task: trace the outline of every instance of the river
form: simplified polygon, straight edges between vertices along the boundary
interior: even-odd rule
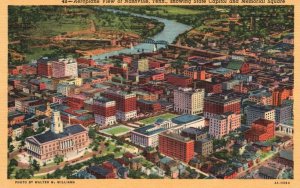
[[[105,8],[105,10],[115,12],[122,12],[130,14],[134,16],[136,16],[150,19],[154,19],[165,24],[164,28],[161,32],[150,38],[156,41],[160,40],[164,40],[168,42],[168,43],[172,43],[178,35],[183,33],[191,28],[190,26],[171,20],[166,19],[153,16],[141,15],[142,14],[131,13],[123,11]],[[142,51],[147,52],[152,52],[154,48],[154,44],[151,44],[141,43],[137,45],[132,49],[127,48],[120,50],[118,50],[102,54],[93,56],[93,59],[97,61],[98,60],[104,59],[114,55],[118,55],[121,53],[132,54],[141,53]],[[164,45],[157,45],[157,49],[158,48],[164,47]]]

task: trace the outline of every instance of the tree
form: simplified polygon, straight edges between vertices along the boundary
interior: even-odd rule
[[[120,150],[122,149],[118,147],[117,146],[114,150],[115,153],[122,151]]]
[[[28,128],[26,129],[25,129],[21,137],[23,139],[24,139],[30,136],[33,136],[35,133],[33,129]]]
[[[13,167],[14,166],[18,166],[18,163],[16,159],[11,159],[9,165],[9,166]]]
[[[9,147],[9,152],[11,153],[14,149],[15,147],[14,146],[10,144]]]
[[[21,147],[25,146],[25,141],[23,139],[21,142],[21,146],[20,144]]]
[[[10,166],[8,166],[7,177],[10,178],[12,173],[13,173],[14,169],[14,167]]]
[[[133,170],[129,170],[128,178],[129,177],[135,179],[141,179],[142,175],[142,173],[141,172],[136,170],[137,171]]]
[[[96,132],[94,128],[90,128],[88,132],[88,134],[90,138],[95,139],[96,135]]]
[[[34,159],[32,163],[33,170],[35,171],[39,171],[40,169],[40,164]]]
[[[149,177],[149,179],[162,179],[164,178],[155,174],[150,174]]]
[[[32,172],[30,170],[26,169],[21,169],[17,171],[15,177],[17,179],[30,179],[32,176]]]
[[[43,126],[41,127],[39,127],[36,132],[36,134],[39,134],[43,132],[43,130],[44,132],[46,128]]]
[[[10,144],[13,140],[11,136],[9,136],[8,139],[8,145],[10,145]]]
[[[63,156],[56,155],[54,159],[54,161],[57,165],[61,163],[61,161],[62,163],[64,159]]]

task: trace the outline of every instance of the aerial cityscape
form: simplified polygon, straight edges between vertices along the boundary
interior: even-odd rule
[[[7,150],[8,154],[7,179],[274,179],[294,179],[293,140],[294,37],[294,6],[104,6],[8,6],[8,141]]]

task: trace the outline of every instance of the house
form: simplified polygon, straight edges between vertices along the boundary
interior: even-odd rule
[[[159,164],[161,169],[163,169],[166,173],[166,174],[171,176],[171,178],[178,178],[179,174],[179,171],[177,162],[168,157],[165,157],[160,160],[160,164]]]
[[[271,167],[263,166],[260,168],[259,169],[259,176],[264,179],[280,179],[282,175],[283,169],[276,169]]]
[[[92,166],[87,168],[87,172],[93,175],[98,179],[114,179],[116,176],[116,174],[109,170],[103,167],[99,166]]]
[[[282,152],[281,150],[277,159],[278,162],[285,165],[286,166],[293,167],[294,165],[293,155],[293,151],[291,150],[282,150]]]
[[[140,157],[135,157],[131,159],[130,162],[130,169],[137,170],[141,169],[142,165],[141,160],[142,162],[142,158]]]
[[[79,171],[73,174],[72,177],[76,178],[77,179],[95,179],[97,178],[93,175],[89,173],[85,170],[80,170],[82,171]]]

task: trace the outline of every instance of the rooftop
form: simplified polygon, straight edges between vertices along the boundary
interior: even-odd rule
[[[241,100],[241,97],[231,94],[215,94],[207,97],[205,97],[205,101],[210,101],[224,103],[229,102],[235,100]]]
[[[172,118],[172,122],[178,124],[184,124],[192,122],[197,120],[204,119],[202,116],[195,115],[185,114],[174,118]]]
[[[269,120],[260,118],[260,119],[255,120],[253,123],[262,125],[266,126],[271,123],[275,123],[274,122]]]
[[[261,166],[263,167],[259,168],[259,174],[265,175],[271,178],[276,179],[277,179],[280,172],[281,171],[270,167],[265,166]]]
[[[145,126],[138,128],[134,130],[133,131],[141,134],[149,136],[153,135],[158,134],[166,130],[167,129],[162,128],[158,126],[152,125],[149,125]]]
[[[109,170],[99,166],[90,166],[92,167],[88,167],[90,171],[96,172],[96,173],[100,175],[105,176],[109,173],[111,172]]]
[[[230,69],[225,68],[221,67],[220,68],[212,69],[213,70],[208,70],[209,73],[218,74],[224,75],[230,73],[234,72]]]
[[[265,112],[267,112],[274,109],[273,108],[273,107],[269,105],[263,105],[255,104],[251,105],[250,103],[249,108],[250,109],[257,110]]]
[[[86,131],[86,129],[82,127],[82,126],[78,124],[79,125],[74,125],[64,128],[64,132],[57,134],[54,133],[50,130],[42,134],[37,135],[33,136],[38,142],[43,143],[51,141],[65,137],[75,134],[85,131]]]
[[[161,136],[168,137],[168,138],[182,142],[188,142],[192,141],[190,138],[184,137],[178,134],[170,132],[164,132],[160,134]]]
[[[243,61],[231,60],[233,61],[230,61],[227,67],[227,69],[238,70],[241,68],[244,63]]]
[[[293,161],[293,151],[291,150],[284,150],[280,151],[279,155],[280,157],[288,160]]]
[[[188,127],[190,128],[183,129],[182,132],[189,134],[193,134],[198,135],[205,134],[208,132],[203,130],[204,129],[193,128],[195,127]]]

